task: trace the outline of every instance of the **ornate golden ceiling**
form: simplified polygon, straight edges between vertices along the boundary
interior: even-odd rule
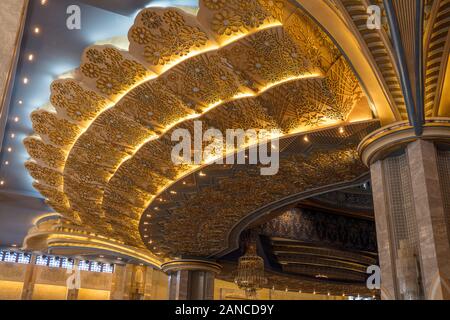
[[[371,119],[368,103],[349,64],[325,33],[303,12],[286,1],[257,0],[247,1],[203,0],[197,17],[177,9],[152,8],[141,11],[129,33],[130,48],[127,52],[108,46],[92,46],[85,50],[80,67],[74,79],[57,80],[52,84],[51,107],[38,110],[31,115],[35,134],[24,141],[31,158],[25,165],[35,180],[34,186],[47,198],[47,202],[59,213],[110,238],[114,238],[132,246],[143,248],[144,244],[138,230],[141,215],[167,187],[200,167],[193,165],[176,166],[172,163],[170,134],[177,128],[185,128],[192,132],[194,119],[202,120],[205,128],[280,129],[283,135],[290,135],[338,124],[345,126],[351,121]],[[333,161],[341,162],[342,174],[325,178],[321,185],[351,178],[365,170],[357,160],[354,147],[343,147],[327,154],[316,153],[309,159],[292,157],[283,160],[284,171],[273,180],[261,181],[278,189],[266,200],[275,200],[293,190],[281,190],[286,178],[296,186],[296,192],[316,186],[313,165],[325,166]],[[187,248],[181,245],[171,250],[164,250],[168,254],[186,252],[207,255],[220,248],[224,235],[210,234],[209,225],[203,225],[204,237]],[[229,225],[249,209],[248,204],[230,213]],[[241,186],[252,172],[253,167],[236,181],[236,186]],[[202,241],[211,241],[211,247],[199,252]],[[309,181],[293,180],[304,175],[302,168],[308,172]],[[262,199],[253,199],[255,205],[264,203]],[[179,211],[180,221],[189,218]],[[176,232],[173,228],[168,227],[167,232]],[[180,235],[179,241],[189,238]]]
[[[317,193],[324,193],[320,188],[329,188],[338,183],[350,183],[367,172],[367,168],[360,161],[355,148],[361,139],[379,126],[378,121],[369,121],[352,124],[346,127],[344,133],[337,127],[309,133],[307,143],[302,134],[283,138],[280,143],[280,169],[277,175],[271,176],[260,175],[259,167],[254,165],[212,165],[188,176],[174,184],[158,197],[152,206],[147,209],[142,217],[140,229],[147,246],[156,252],[168,257],[181,255],[207,257],[215,255],[232,247],[234,239],[230,239],[230,232],[240,221],[259,209],[293,195],[311,196],[310,191],[315,189]]]

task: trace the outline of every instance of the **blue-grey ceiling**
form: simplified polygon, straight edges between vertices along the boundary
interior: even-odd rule
[[[79,66],[80,58],[84,48],[98,41],[126,35],[139,10],[147,6],[198,6],[198,0],[161,0],[157,1],[145,0],[50,0],[43,6],[40,0],[30,0],[24,33],[20,49],[20,54],[8,112],[8,116],[0,153],[0,181],[4,181],[4,185],[0,186],[0,247],[7,247],[16,244],[20,246],[35,217],[53,211],[45,205],[43,197],[32,188],[32,179],[23,166],[28,157],[22,142],[24,138],[33,133],[29,116],[32,111],[48,102],[50,94],[50,85],[53,80]],[[66,28],[67,10],[68,5],[78,5],[81,10],[81,30],[70,30]],[[39,35],[32,32],[35,27],[41,28]],[[34,59],[31,63],[27,58],[29,54],[34,54]],[[28,85],[22,82],[26,76],[29,80]],[[8,152],[8,148],[12,148],[12,152]],[[19,121],[14,121],[17,116]]]

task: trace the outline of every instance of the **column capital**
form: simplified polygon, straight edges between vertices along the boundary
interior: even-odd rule
[[[450,143],[450,118],[430,118],[427,119],[423,129],[423,133],[421,137],[416,136],[414,129],[407,121],[394,123],[376,130],[362,140],[358,147],[358,152],[363,163],[368,166],[392,153],[399,149],[404,148],[406,145],[419,139],[438,141]]]
[[[216,274],[220,273],[222,266],[215,262],[207,260],[197,259],[179,259],[173,260],[162,264],[161,269],[166,273],[174,272],[179,271],[205,271],[212,272]]]

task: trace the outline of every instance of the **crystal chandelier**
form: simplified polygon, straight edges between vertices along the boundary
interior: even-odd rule
[[[261,289],[263,285],[267,284],[267,280],[264,276],[264,262],[262,258],[257,255],[256,248],[256,244],[250,244],[247,248],[246,252],[243,256],[239,258],[238,266],[234,280],[240,289],[244,290],[246,295],[246,299],[256,299],[256,292]]]

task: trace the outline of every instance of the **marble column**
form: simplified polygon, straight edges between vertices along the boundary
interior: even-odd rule
[[[450,215],[447,198],[450,191],[448,179],[450,172],[450,152],[439,152],[442,148],[450,150],[450,119],[434,119],[427,120],[422,137],[416,137],[411,126],[406,123],[383,128],[366,137],[359,146],[359,152],[364,163],[370,167],[372,182],[379,257],[381,269],[381,295],[383,299],[450,299]]]
[[[408,159],[412,183],[412,189],[413,193],[420,248],[421,268],[422,266],[424,292],[427,299],[450,299],[450,253],[449,232],[447,224],[443,198],[444,192],[450,192],[450,190],[441,190],[440,175],[438,168],[436,145],[431,141],[418,140],[409,144],[407,148]]]
[[[215,274],[219,273],[221,269],[220,265],[211,261],[182,259],[184,260],[175,260],[162,265],[162,270],[169,275],[169,300],[214,300],[214,284]]]
[[[34,253],[31,257],[30,262],[27,266],[26,269],[21,298],[23,300],[32,300],[32,299],[36,277],[36,256]]]
[[[66,300],[78,300],[79,288],[80,284],[80,270],[78,269],[79,263],[79,259],[74,259],[74,267],[71,273],[74,278],[73,281],[74,281],[67,289],[67,293]],[[75,278],[79,277],[78,278],[78,279]]]

